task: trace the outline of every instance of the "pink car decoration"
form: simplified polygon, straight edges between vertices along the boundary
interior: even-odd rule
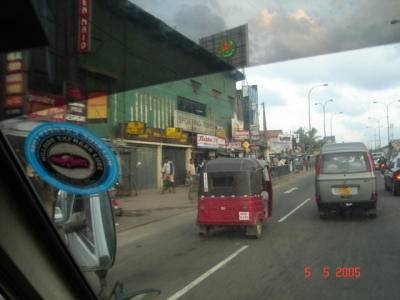
[[[49,157],[50,162],[60,167],[65,168],[71,169],[80,168],[85,168],[89,167],[89,161],[81,156],[68,154],[69,153],[64,153],[60,154],[56,154]]]

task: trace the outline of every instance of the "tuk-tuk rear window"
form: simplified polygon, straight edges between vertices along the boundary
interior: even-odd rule
[[[321,173],[329,174],[346,173],[353,173],[366,172],[370,170],[369,162],[368,157],[366,152],[341,152],[335,153],[324,154],[322,158],[322,164]]]
[[[247,195],[260,194],[261,190],[262,172],[259,172],[210,172],[206,174],[207,182],[208,183],[204,184],[204,176],[201,176],[200,185],[200,190],[199,188],[200,195],[211,196],[233,196],[231,195],[240,196]]]

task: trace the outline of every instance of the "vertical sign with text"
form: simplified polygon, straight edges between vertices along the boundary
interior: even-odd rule
[[[91,31],[91,0],[79,0],[79,4],[78,27],[78,52],[81,53],[87,53],[90,51]]]

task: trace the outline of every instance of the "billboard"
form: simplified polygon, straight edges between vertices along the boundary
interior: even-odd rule
[[[218,33],[205,37],[201,38],[199,41],[200,46],[201,46],[207,50],[233,66],[238,68],[242,68],[248,66],[249,62],[249,58],[248,25],[247,24],[237,27]]]

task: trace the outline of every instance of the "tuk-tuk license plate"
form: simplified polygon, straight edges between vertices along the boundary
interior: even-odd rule
[[[239,220],[242,221],[248,221],[249,219],[249,212],[239,212]]]
[[[335,195],[344,196],[348,196],[357,195],[358,193],[358,188],[356,187],[341,187],[339,188],[333,188],[332,190],[332,194]]]

